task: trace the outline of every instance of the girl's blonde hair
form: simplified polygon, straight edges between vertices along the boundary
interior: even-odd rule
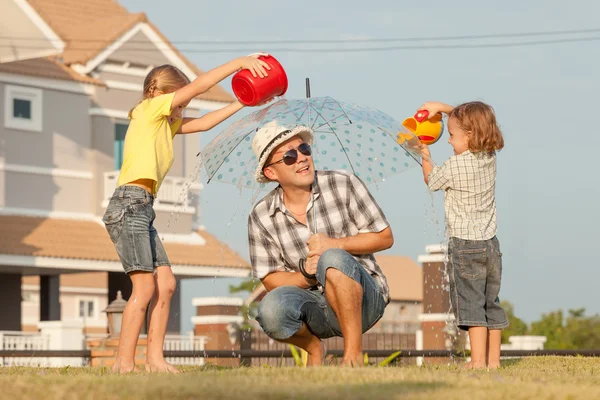
[[[189,79],[181,70],[174,66],[166,64],[154,68],[149,72],[144,81],[143,90],[143,99],[138,102],[129,112],[129,119],[131,119],[133,110],[143,101],[150,98],[155,97],[157,92],[168,93],[174,92],[190,83]]]
[[[504,147],[504,142],[502,133],[497,123],[493,108],[487,104],[479,101],[474,101],[461,104],[453,109],[449,114],[449,119],[453,118],[463,130],[470,132],[468,136],[469,140],[469,150],[474,153],[479,152],[486,152],[491,153],[500,150]]]

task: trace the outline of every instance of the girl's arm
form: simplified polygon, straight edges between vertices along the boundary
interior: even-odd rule
[[[237,58],[211,70],[197,77],[194,81],[175,92],[171,107],[172,110],[181,105],[186,106],[192,99],[205,92],[230,75],[241,69],[246,69],[250,70],[253,76],[262,78],[268,75],[267,70],[271,69],[269,65],[263,61],[257,58],[264,53],[257,53],[249,56]]]
[[[208,131],[243,108],[243,104],[237,101],[218,110],[210,112],[199,118],[184,118],[181,126],[177,133],[178,134],[185,134]]]

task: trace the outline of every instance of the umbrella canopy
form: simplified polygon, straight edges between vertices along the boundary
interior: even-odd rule
[[[399,144],[396,139],[399,131],[403,130],[401,123],[379,110],[337,100],[330,97],[311,98],[292,100],[282,99],[237,121],[220,134],[200,153],[202,166],[207,172],[208,182],[219,181],[235,185],[241,188],[267,187],[267,184],[259,184],[254,179],[254,174],[258,161],[252,150],[252,139],[259,128],[273,120],[277,120],[291,129],[297,125],[309,126],[314,131],[313,158],[316,170],[350,170],[367,184],[384,181],[388,176],[398,173],[412,166],[420,164],[419,139],[410,133],[405,134]]]

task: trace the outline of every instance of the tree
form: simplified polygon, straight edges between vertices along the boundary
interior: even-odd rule
[[[569,315],[566,320],[565,329],[567,335],[567,339],[574,349],[596,349],[600,348],[600,315],[596,315],[589,317],[585,317],[585,308],[579,308],[581,309],[569,310]]]
[[[540,320],[532,323],[529,334],[534,335],[545,336],[547,340],[544,347],[548,349],[566,349],[571,348],[565,340],[565,336],[563,322],[564,319],[562,310],[557,310],[547,314],[543,314]]]
[[[544,348],[551,349],[595,349],[600,348],[600,315],[595,315],[590,317],[586,317],[584,308],[568,310],[568,315],[565,320],[562,310],[558,310],[542,316],[541,320],[533,323],[529,334],[547,336],[547,341]]]
[[[260,283],[261,281],[250,278],[243,281],[237,286],[231,285],[229,287],[229,291],[232,295],[234,293],[245,292],[252,293]],[[247,331],[251,329],[251,325],[249,324],[249,320],[254,317],[256,313],[257,303],[254,302],[249,305],[242,305],[241,312],[244,319],[240,329]]]
[[[509,327],[502,330],[502,343],[509,343],[508,337],[512,336],[525,335],[528,330],[528,325],[519,318],[514,315],[514,306],[510,302],[506,301],[502,301],[501,304],[505,311],[509,322]]]

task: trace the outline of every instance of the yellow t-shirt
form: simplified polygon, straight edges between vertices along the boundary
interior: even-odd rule
[[[133,110],[131,120],[124,141],[123,163],[120,172],[117,187],[121,186],[138,179],[150,179],[154,180],[153,194],[156,195],[164,179],[173,163],[174,157],[172,140],[182,123],[182,119],[177,119],[170,125],[168,119],[171,112],[171,105],[175,93],[171,93],[144,100]]]

